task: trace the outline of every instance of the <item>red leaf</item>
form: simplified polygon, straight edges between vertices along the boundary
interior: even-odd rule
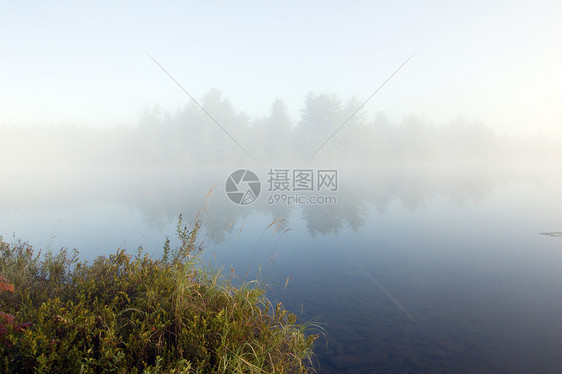
[[[22,331],[22,330],[32,326],[34,324],[31,322],[25,322],[27,323],[22,323],[15,326],[15,331],[19,332]]]
[[[0,292],[5,291],[11,292],[15,292],[15,286],[12,284],[4,283],[0,283]]]
[[[5,320],[6,323],[13,323],[13,322],[15,319],[16,318],[12,315],[7,313],[1,312],[0,313],[0,321]]]
[[[13,284],[9,283],[9,280],[6,278],[2,276],[0,276],[0,292],[4,291],[15,292],[15,288]]]

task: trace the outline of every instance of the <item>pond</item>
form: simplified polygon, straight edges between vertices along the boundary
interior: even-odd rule
[[[19,237],[42,249],[78,248],[81,258],[89,260],[124,247],[133,252],[141,244],[151,255],[158,256],[167,235],[172,239],[180,212],[187,223],[200,218],[203,229],[199,237],[204,249],[203,258],[235,281],[258,279],[266,286],[271,302],[281,302],[302,321],[320,321],[327,335],[318,340],[316,365],[321,373],[416,372],[510,372],[562,372],[562,219],[561,179],[545,170],[512,171],[477,168],[429,168],[411,167],[337,168],[337,188],[321,192],[336,199],[326,204],[272,204],[271,170],[253,170],[262,184],[258,198],[242,206],[231,201],[225,191],[225,182],[233,169],[158,170],[97,173],[5,175],[0,188],[0,233],[8,242]],[[299,192],[308,199],[311,193]]]

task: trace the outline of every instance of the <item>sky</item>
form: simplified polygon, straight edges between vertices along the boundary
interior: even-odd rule
[[[479,120],[501,134],[562,138],[562,2],[552,1],[391,1],[303,1],[269,2],[257,1],[219,2],[161,1],[83,2],[0,1],[0,127],[66,125],[111,127],[138,124],[144,109],[157,104],[172,112],[190,100],[150,58],[149,53],[195,97],[201,99],[210,89],[219,89],[235,108],[253,117],[266,116],[275,98],[284,99],[295,121],[308,92],[335,94],[344,102],[353,96],[365,101],[409,56],[415,55],[365,106],[371,117],[383,110],[392,121],[399,122],[408,114],[415,114],[429,122],[439,125],[461,116],[470,121]]]

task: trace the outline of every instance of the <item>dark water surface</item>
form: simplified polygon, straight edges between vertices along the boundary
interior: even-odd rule
[[[263,198],[242,208],[227,200],[223,183],[231,170],[166,171],[107,175],[5,175],[0,190],[0,233],[7,240],[20,237],[41,248],[78,248],[84,259],[110,253],[120,246],[133,250],[142,244],[148,252],[158,255],[166,235],[173,236],[179,212],[187,222],[206,204],[199,217],[203,221],[206,259],[229,274],[231,266],[238,279],[257,277],[267,285],[270,299],[280,301],[303,321],[314,319],[322,322],[328,337],[318,339],[317,350],[320,373],[419,372],[468,372],[473,373],[562,372],[562,237],[539,234],[562,232],[562,184],[552,172],[509,173],[502,171],[463,170],[429,171],[412,168],[367,171],[341,170],[336,206],[270,206]],[[268,226],[278,217],[286,218],[281,225]],[[214,184],[216,188],[206,200],[205,195]]]

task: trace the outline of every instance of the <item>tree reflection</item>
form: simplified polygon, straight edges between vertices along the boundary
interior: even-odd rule
[[[420,169],[405,169],[396,168],[385,170],[370,170],[356,171],[340,169],[340,189],[332,194],[338,199],[335,205],[306,205],[268,204],[265,187],[257,201],[246,206],[239,206],[229,200],[224,190],[224,183],[231,170],[192,170],[180,169],[142,173],[83,175],[25,178],[13,178],[0,186],[0,210],[5,211],[30,207],[41,208],[78,209],[82,206],[112,203],[126,206],[131,210],[141,212],[148,225],[162,230],[174,222],[181,212],[186,219],[195,219],[197,211],[208,239],[219,244],[233,233],[238,224],[255,214],[269,215],[272,221],[278,217],[304,220],[310,235],[327,234],[336,234],[345,227],[355,231],[364,226],[371,208],[383,215],[393,203],[412,211],[422,208],[426,202],[438,196],[447,198],[455,204],[462,205],[471,202],[478,203],[491,193],[497,183],[507,179],[493,172],[445,171],[438,172]],[[266,171],[259,173],[263,183]],[[212,186],[216,186],[209,196],[205,198]],[[35,188],[38,182],[42,185],[42,189]]]

